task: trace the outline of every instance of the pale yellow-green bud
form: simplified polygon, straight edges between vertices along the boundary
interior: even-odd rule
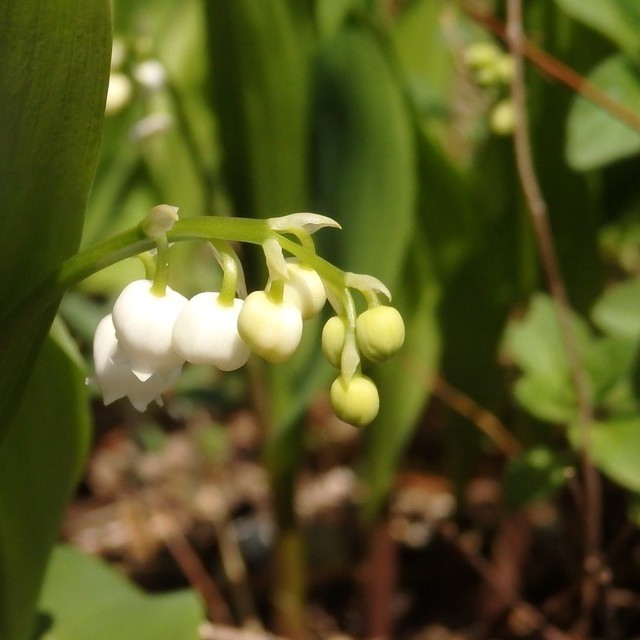
[[[514,57],[509,54],[505,53],[500,55],[494,64],[497,74],[503,83],[508,84],[512,79],[515,67]]]
[[[322,333],[322,350],[327,360],[336,368],[340,368],[342,353],[344,348],[347,324],[347,319],[340,316],[333,316],[325,323]]]
[[[464,52],[465,61],[471,66],[476,67],[482,67],[493,64],[500,55],[501,51],[493,42],[486,41],[471,44]]]
[[[495,134],[504,136],[512,134],[514,129],[516,116],[513,101],[509,98],[505,98],[494,105],[489,117],[490,128]]]
[[[340,376],[333,382],[330,392],[331,405],[337,417],[346,422],[359,427],[364,426],[372,422],[378,413],[379,407],[379,396],[376,386],[370,378],[357,374],[347,382],[344,377]]]
[[[405,332],[403,319],[399,312],[393,307],[383,305],[365,310],[356,320],[356,340],[359,351],[366,358],[375,362],[381,362],[387,359],[399,350],[404,342]]]

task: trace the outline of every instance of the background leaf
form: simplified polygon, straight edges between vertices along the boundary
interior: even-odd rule
[[[594,423],[591,433],[591,451],[597,467],[610,478],[624,487],[633,491],[640,491],[640,419],[635,416],[628,418],[613,419]],[[575,425],[570,430],[570,436],[572,443],[576,448],[580,446],[580,431]]]
[[[148,595],[132,585],[122,576],[98,560],[86,556],[68,547],[56,547],[49,565],[39,606],[41,623],[46,629],[40,640],[86,640],[88,632],[92,640],[191,640],[198,636],[198,627],[204,620],[202,606],[196,594],[187,590],[173,593]]]
[[[90,426],[83,372],[78,366],[79,355],[68,355],[73,344],[58,325],[53,333],[57,338],[48,337],[38,359],[23,402],[14,422],[14,427],[0,447],[0,637],[4,640],[26,640],[30,637],[38,594],[50,551],[58,532],[60,518],[82,469],[90,438]]]
[[[610,38],[622,48],[632,52],[638,53],[640,48],[640,9],[634,0],[590,0],[586,2],[582,0],[556,0],[557,4],[571,16]]]
[[[578,96],[575,100],[569,116],[567,133],[566,152],[569,164],[576,169],[582,170],[593,169],[636,153],[640,150],[640,132],[635,131],[586,99]],[[609,58],[595,68],[588,76],[588,80],[612,98],[629,109],[636,112],[640,111],[640,74],[637,67],[625,56],[617,55]]]

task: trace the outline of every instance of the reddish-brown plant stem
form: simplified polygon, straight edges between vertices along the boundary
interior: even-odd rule
[[[524,70],[524,41],[522,10],[522,0],[507,0],[507,21],[506,38],[515,63],[511,89],[515,112],[514,145],[517,169],[534,232],[542,265],[555,306],[561,333],[566,351],[577,402],[577,416],[581,437],[581,468],[583,484],[583,497],[582,502],[585,533],[584,564],[585,574],[582,591],[582,609],[577,631],[582,635],[587,633],[598,595],[598,575],[602,563],[601,544],[601,488],[600,479],[591,456],[591,428],[593,421],[593,408],[588,381],[571,318],[571,308],[559,265],[545,201],[534,168],[530,141]]]
[[[640,132],[640,116],[632,110],[617,101],[589,81],[582,75],[539,47],[523,36],[521,44],[521,51],[522,55],[548,76],[560,82],[582,96],[634,130]],[[494,16],[477,12],[469,8],[465,8],[466,13],[475,21],[502,39],[507,40],[507,27]]]

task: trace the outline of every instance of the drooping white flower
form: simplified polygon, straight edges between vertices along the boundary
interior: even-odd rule
[[[327,299],[323,281],[315,270],[300,263],[295,257],[286,259],[287,267],[287,277],[284,287],[284,300],[293,303],[300,309],[303,320],[310,319],[319,313],[325,305]]]
[[[246,299],[238,318],[238,328],[240,335],[252,350],[265,359],[273,363],[278,363],[287,360],[295,351],[300,343],[303,327],[302,315],[298,307],[290,302],[274,302],[265,291],[254,291]]]
[[[220,304],[218,292],[204,292],[193,297],[184,308],[176,319],[172,335],[174,349],[183,359],[195,364],[211,364],[224,371],[234,370],[244,365],[249,358],[250,350],[238,333],[238,317],[243,306],[243,301],[236,298],[232,304]]]
[[[156,295],[152,290],[152,282],[148,280],[139,280],[131,283],[124,289],[116,301],[112,315],[117,339],[122,350],[131,366],[131,371],[143,382],[149,379],[156,371],[171,369],[182,365],[183,360],[173,348],[172,333],[176,318],[188,303],[187,298],[167,287],[164,295]]]
[[[161,407],[163,405],[161,395],[171,387],[177,378],[181,370],[181,366],[157,371],[144,382],[134,375],[126,355],[122,350],[116,337],[116,333],[111,313],[101,320],[95,332],[93,350],[95,373],[93,380],[99,387],[103,396],[104,405],[108,405],[120,398],[127,396],[135,408],[143,412],[154,399]]]

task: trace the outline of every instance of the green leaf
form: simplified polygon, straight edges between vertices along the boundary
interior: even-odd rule
[[[14,421],[14,426],[0,447],[0,637],[4,640],[27,640],[30,636],[38,594],[50,551],[58,532],[60,518],[80,473],[89,443],[90,428],[83,371],[77,365],[78,354],[68,356],[73,344],[58,325],[54,332],[58,337],[57,341],[50,337],[46,340],[27,388],[24,401]]]
[[[546,295],[538,294],[533,297],[526,316],[522,319],[511,322],[506,331],[503,345],[506,353],[522,371],[522,376],[515,385],[515,396],[531,414],[545,420],[566,422],[575,416],[575,396],[566,347],[562,335],[556,310],[550,298]],[[573,330],[583,357],[593,343],[588,327],[577,316],[572,316]]]
[[[640,149],[640,133],[619,121],[599,107],[579,95],[575,100],[569,115],[566,148],[566,153],[569,164],[574,168],[580,170],[593,169],[637,153]],[[626,108],[636,112],[640,111],[640,73],[628,57],[617,55],[609,58],[595,68],[588,76],[588,80]]]
[[[106,0],[59,0],[55,2],[25,2],[21,0],[5,0],[0,25],[0,183],[0,254],[2,258],[0,277],[0,297],[4,313],[76,250],[80,237],[85,206],[96,166],[109,70],[110,46],[110,3]],[[40,347],[55,313],[54,307],[37,316],[17,319],[5,324],[0,316],[0,414],[3,418],[0,428],[0,441],[6,431]]]
[[[637,53],[640,48],[640,8],[636,0],[556,0],[557,4],[571,16],[604,35],[612,40],[625,50]]]
[[[394,75],[380,40],[365,25],[352,25],[345,28],[334,38],[324,44],[318,56],[315,92],[316,98],[314,128],[316,164],[314,168],[315,210],[329,215],[340,223],[344,229],[326,250],[338,265],[348,270],[374,274],[393,290],[400,275],[407,246],[411,237],[417,196],[416,157],[411,115],[406,105],[399,81]]]
[[[571,462],[571,458],[567,453],[546,447],[533,447],[522,454],[509,460],[504,477],[504,502],[508,510],[518,510],[531,503],[540,501],[550,498],[561,488],[565,485],[568,477],[567,470]]]
[[[591,453],[595,463],[599,469],[613,480],[629,490],[640,491],[640,418],[635,416],[628,418],[614,419],[593,423],[591,433]],[[570,430],[570,438],[574,447],[579,448],[581,441],[581,434],[578,426],[573,426]]]
[[[306,26],[301,20],[297,21],[285,0],[233,0],[213,0],[206,3],[208,32],[213,76],[213,99],[224,155],[223,167],[237,216],[269,217],[306,210],[308,202],[307,168],[309,95],[308,90],[308,57],[305,47]]]
[[[55,549],[48,570],[39,607],[41,620],[45,620],[48,627],[41,640],[156,640],[191,640],[198,637],[198,627],[205,620],[199,597],[192,591],[182,591],[168,594],[148,595],[132,585],[122,576],[99,560],[85,556],[69,547],[60,546]]]
[[[634,339],[640,337],[640,280],[632,279],[615,285],[606,290],[593,307],[591,315],[594,322],[603,332],[613,336],[619,336]]]

